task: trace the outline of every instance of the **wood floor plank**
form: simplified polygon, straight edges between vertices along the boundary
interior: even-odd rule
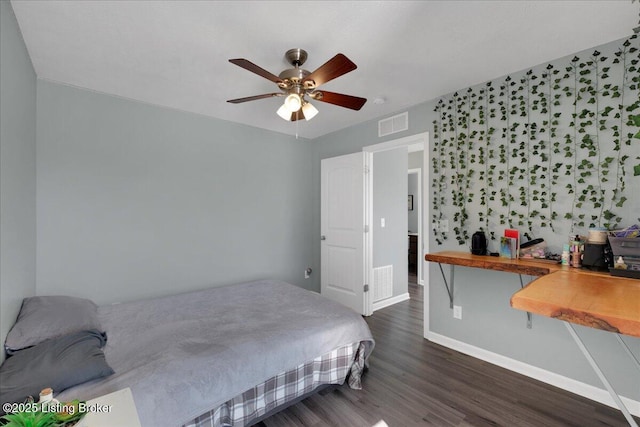
[[[382,419],[391,427],[423,426],[454,427],[504,426],[513,427],[567,427],[628,426],[620,411],[430,342],[423,338],[423,303],[421,286],[410,284],[410,300],[379,310],[366,319],[376,340],[376,346],[369,360],[371,368],[363,376],[363,390],[352,390],[346,385],[338,387],[331,392],[314,395],[263,421],[259,427],[315,427],[338,426],[370,427]]]

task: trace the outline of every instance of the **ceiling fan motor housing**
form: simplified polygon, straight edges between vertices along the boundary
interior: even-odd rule
[[[294,84],[299,84],[307,76],[312,73],[308,71],[300,68],[294,68],[292,69],[288,69],[283,71],[279,74],[279,78],[284,82],[288,81]]]
[[[280,73],[278,77],[283,81],[277,85],[282,89],[288,91],[292,90],[301,95],[305,90],[311,90],[315,88],[315,82],[310,80],[302,82],[306,77],[312,73],[307,70],[299,68],[307,60],[307,52],[302,49],[290,49],[285,54],[286,59],[294,68],[285,70]]]

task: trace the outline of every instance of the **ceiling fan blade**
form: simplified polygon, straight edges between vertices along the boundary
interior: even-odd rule
[[[278,97],[286,95],[283,93],[269,93],[271,94],[266,94],[247,97],[229,100],[227,102],[236,104],[251,101],[268,98],[273,97]]]
[[[302,83],[307,85],[313,82],[313,87],[317,87],[327,82],[356,69],[358,67],[343,54],[339,53],[332,58],[309,75],[303,79]]]
[[[322,90],[323,91],[317,91],[310,94],[313,99],[324,102],[336,105],[354,110],[360,110],[367,100],[366,98],[362,98],[343,94],[326,91]]]
[[[291,117],[290,121],[304,120],[305,118],[303,111],[301,109],[297,111],[292,113],[291,112]]]
[[[232,59],[228,61],[240,67],[252,72],[269,80],[275,83],[279,83],[282,82],[282,79],[266,70],[258,66],[247,60],[242,58]]]

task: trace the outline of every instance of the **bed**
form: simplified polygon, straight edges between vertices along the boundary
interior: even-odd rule
[[[343,384],[346,379],[352,388],[360,388],[360,375],[375,343],[369,329],[360,315],[317,294],[281,281],[264,280],[153,299],[96,307],[97,325],[83,325],[85,329],[100,330],[107,335],[102,356],[106,364],[100,377],[66,389],[56,396],[61,402],[77,398],[87,400],[128,387],[132,390],[141,423],[145,426],[249,425],[327,384]],[[26,349],[15,351],[9,344],[16,325],[7,338],[5,348],[16,356]],[[5,364],[15,357],[10,355]]]

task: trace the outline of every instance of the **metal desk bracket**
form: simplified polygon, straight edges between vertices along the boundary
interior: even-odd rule
[[[450,308],[453,309],[454,301],[454,279],[455,265],[450,263],[450,276],[448,282],[441,263],[438,263],[438,265],[442,275],[444,284],[448,294],[450,303]],[[530,329],[532,328],[532,314],[529,312],[526,313],[527,319],[527,328]],[[519,274],[521,288],[524,288],[524,284],[523,279],[521,274]]]
[[[453,309],[453,304],[454,298],[453,294],[454,288],[454,267],[455,267],[452,263],[450,266],[450,288],[449,286],[445,275],[441,263],[438,263],[444,282],[444,284],[448,293],[450,302],[450,308]]]
[[[624,416],[631,427],[638,427],[638,425],[635,421],[622,401],[609,382],[606,377],[593,358],[571,324],[567,321],[563,321],[569,332],[572,337],[592,368],[603,384]],[[632,354],[626,345],[618,335],[619,341],[637,363],[638,363],[637,359]],[[640,364],[638,366],[640,369]]]
[[[438,263],[438,265],[442,275],[444,284],[448,294],[450,303],[450,308],[453,309],[454,301],[454,279],[455,265],[450,263],[450,276],[448,282],[441,263]],[[527,320],[527,328],[530,329],[532,328],[532,315],[530,312],[526,312]],[[524,288],[524,282],[521,274],[519,274],[520,283],[521,289]]]
[[[531,312],[526,311],[527,321],[527,328],[530,329],[532,328],[532,316]],[[519,274],[520,283],[521,289],[524,288],[524,284],[522,276],[522,274]]]

